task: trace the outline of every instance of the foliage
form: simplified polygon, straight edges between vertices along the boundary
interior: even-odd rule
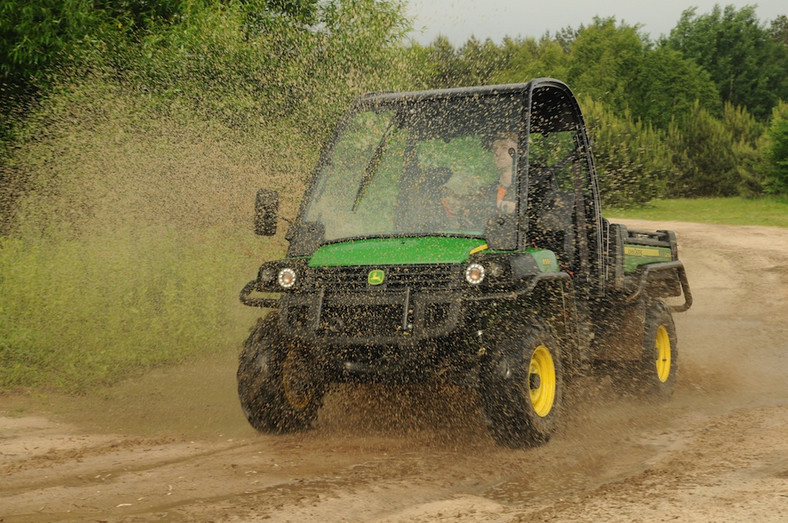
[[[85,0],[45,0],[30,2],[8,0],[0,4],[0,72],[3,83],[11,82],[23,84],[30,78],[40,81],[57,61],[75,50],[83,39],[94,36],[102,30],[103,22],[99,13],[92,9],[92,3]]]
[[[561,40],[544,37],[540,40],[528,39],[517,42],[505,42],[503,46],[511,49],[507,66],[495,78],[499,81],[520,81],[539,76],[553,76],[564,80],[580,95],[587,95],[606,104],[620,117],[627,115],[644,121],[664,130],[668,127],[671,115],[689,111],[697,99],[706,110],[720,114],[721,104],[715,86],[707,72],[692,61],[685,58],[678,52],[662,47],[654,47],[646,35],[641,34],[636,26],[617,24],[613,18],[596,18],[593,24],[583,27],[568,36],[564,33]]]
[[[788,69],[788,50],[784,41],[780,42],[778,24],[771,32],[756,19],[755,6],[746,6],[738,10],[731,4],[723,8],[716,4],[710,13],[697,16],[695,7],[684,11],[678,24],[670,33],[664,45],[682,52],[684,56],[695,61],[709,72],[723,100],[745,107],[758,118],[766,117],[779,98],[788,99],[788,85],[785,80]]]
[[[59,67],[64,59],[70,61],[84,59],[83,52],[91,47],[101,47],[101,42],[111,46],[118,44],[117,33],[127,40],[134,42],[165,27],[176,25],[206,10],[239,5],[231,1],[158,0],[154,2],[143,0],[38,0],[34,2],[11,0],[5,0],[0,6],[0,71],[4,80],[23,85],[39,83]],[[306,25],[316,22],[317,0],[241,0],[240,5],[250,13],[261,13],[265,16],[286,19]]]
[[[763,127],[748,111],[725,102],[722,119],[717,120],[697,102],[691,111],[682,117],[674,120],[668,131],[668,143],[674,155],[674,166],[676,170],[667,194],[673,197],[726,196],[740,195],[755,196],[762,192],[759,171],[762,161],[762,139]]]
[[[738,191],[740,195],[749,197],[758,196],[763,192],[762,183],[758,180],[763,160],[763,138],[764,126],[743,108],[734,106],[727,101],[724,106],[722,122],[727,132],[731,135],[732,143],[732,151],[735,158],[739,180]]]
[[[623,118],[616,117],[609,108],[589,97],[582,98],[583,110],[593,143],[600,188],[604,205],[627,206],[642,204],[665,194],[668,180],[675,177],[670,150],[667,146],[663,135],[652,127],[634,119],[628,115]]]
[[[788,103],[781,101],[773,110],[771,121],[765,136],[766,144],[764,148],[763,183],[764,192],[771,194],[788,194]]]
[[[672,117],[689,113],[693,108],[696,101],[704,108],[714,114],[719,116],[721,104],[719,95],[708,73],[694,62],[685,58],[681,53],[665,47],[658,47],[647,51],[631,78],[626,95],[626,106],[634,116],[663,130],[668,129]]]
[[[299,124],[325,132],[326,122],[332,122],[350,99],[364,91],[405,84],[408,77],[402,73],[403,49],[396,45],[409,28],[396,2],[365,0],[339,0],[313,5],[313,10],[296,18],[269,11],[269,1],[248,0],[242,4],[217,3],[191,14],[180,23],[143,38],[140,45],[130,41],[113,56],[112,68],[119,71],[125,85],[156,94],[165,100],[181,100],[199,109],[206,118],[217,118],[238,127],[248,124],[250,119],[294,117]]]
[[[504,42],[504,46],[508,49],[509,58],[504,68],[495,75],[496,82],[504,83],[513,82],[524,82],[531,78],[544,77],[552,77],[564,79],[568,78],[569,56],[567,49],[559,42],[548,37],[544,37],[539,40],[530,38],[517,42],[510,40]]]
[[[4,0],[0,6],[0,140],[12,134],[12,123],[24,114],[38,95],[46,95],[57,83],[64,72],[89,69],[101,62],[102,58],[112,53],[117,46],[125,42],[136,42],[140,36],[175,22],[185,15],[191,3],[185,0],[163,0],[152,2],[141,0],[125,0],[118,2],[103,0]]]
[[[567,79],[577,92],[600,100],[604,98],[614,111],[620,114],[627,109],[627,92],[630,84],[639,67],[650,44],[639,35],[636,27],[623,25],[617,26],[613,18],[601,19],[597,17],[592,25],[580,29],[577,37],[570,46],[571,61],[567,73]]]
[[[740,180],[736,155],[733,149],[735,141],[723,122],[715,118],[697,102],[690,113],[678,120],[678,126],[671,126],[668,135],[668,141],[673,152],[677,175],[671,182],[668,192],[669,197],[724,196],[732,196],[737,194],[737,188]]]
[[[491,84],[495,75],[509,60],[508,56],[509,50],[506,44],[502,47],[498,47],[489,38],[482,43],[472,37],[461,47],[455,50],[447,38],[440,36],[431,45],[421,52],[421,58],[416,69],[425,73],[420,86],[430,88],[443,88]]]

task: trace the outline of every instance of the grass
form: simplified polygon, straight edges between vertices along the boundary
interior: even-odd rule
[[[788,197],[768,197],[757,199],[746,199],[741,197],[655,200],[640,208],[626,209],[611,209],[604,213],[607,218],[640,219],[658,221],[679,221],[714,224],[771,226],[788,227]]]
[[[236,297],[243,283],[254,275],[253,262],[243,260],[239,247],[243,240],[212,232],[203,232],[196,238],[171,230],[154,228],[131,231],[116,231],[110,236],[92,236],[88,239],[24,239],[0,238],[0,364],[0,391],[30,387],[76,393],[138,374],[143,370],[192,358],[196,355],[238,348],[259,311],[243,307]]]

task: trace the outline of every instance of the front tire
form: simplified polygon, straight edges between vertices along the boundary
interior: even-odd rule
[[[558,423],[563,394],[563,368],[557,339],[549,327],[542,325],[535,325],[505,338],[484,363],[480,372],[480,395],[483,411],[488,421],[489,429],[496,442],[502,445],[515,448],[536,446],[546,443],[555,431]]]
[[[325,391],[325,385],[312,355],[305,343],[287,338],[280,333],[275,316],[260,320],[244,344],[244,348],[240,356],[237,376],[239,397],[242,409],[249,423],[261,433],[288,433],[308,429],[316,417]]]

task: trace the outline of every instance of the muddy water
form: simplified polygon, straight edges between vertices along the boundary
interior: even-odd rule
[[[695,298],[693,309],[677,317],[681,366],[676,397],[668,404],[649,404],[615,395],[606,381],[589,379],[566,402],[572,404],[560,433],[545,448],[513,450],[496,447],[486,432],[473,391],[457,387],[384,388],[343,386],[331,391],[313,432],[281,437],[257,435],[242,417],[234,390],[235,354],[227,354],[175,368],[159,370],[91,397],[0,398],[0,520],[43,521],[69,519],[136,520],[410,521],[631,520],[745,520],[778,521],[788,519],[788,340],[788,232],[784,229],[644,223],[643,228],[669,227],[677,230]]]

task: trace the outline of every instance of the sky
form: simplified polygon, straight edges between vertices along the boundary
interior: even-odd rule
[[[526,38],[531,37],[538,38],[548,31],[552,34],[568,26],[574,28],[592,23],[594,16],[615,17],[617,21],[631,25],[640,24],[642,32],[648,33],[653,41],[666,34],[677,24],[683,10],[696,6],[698,14],[710,13],[715,4],[734,5],[738,9],[747,5],[757,5],[756,14],[762,24],[767,24],[780,15],[788,15],[788,2],[781,0],[740,1],[734,0],[551,0],[533,1],[529,0],[406,0],[408,5],[407,12],[412,17],[415,29],[411,36],[416,42],[427,45],[440,35],[447,36],[454,46],[462,46],[471,35],[482,41],[488,38],[500,44],[505,36]]]

